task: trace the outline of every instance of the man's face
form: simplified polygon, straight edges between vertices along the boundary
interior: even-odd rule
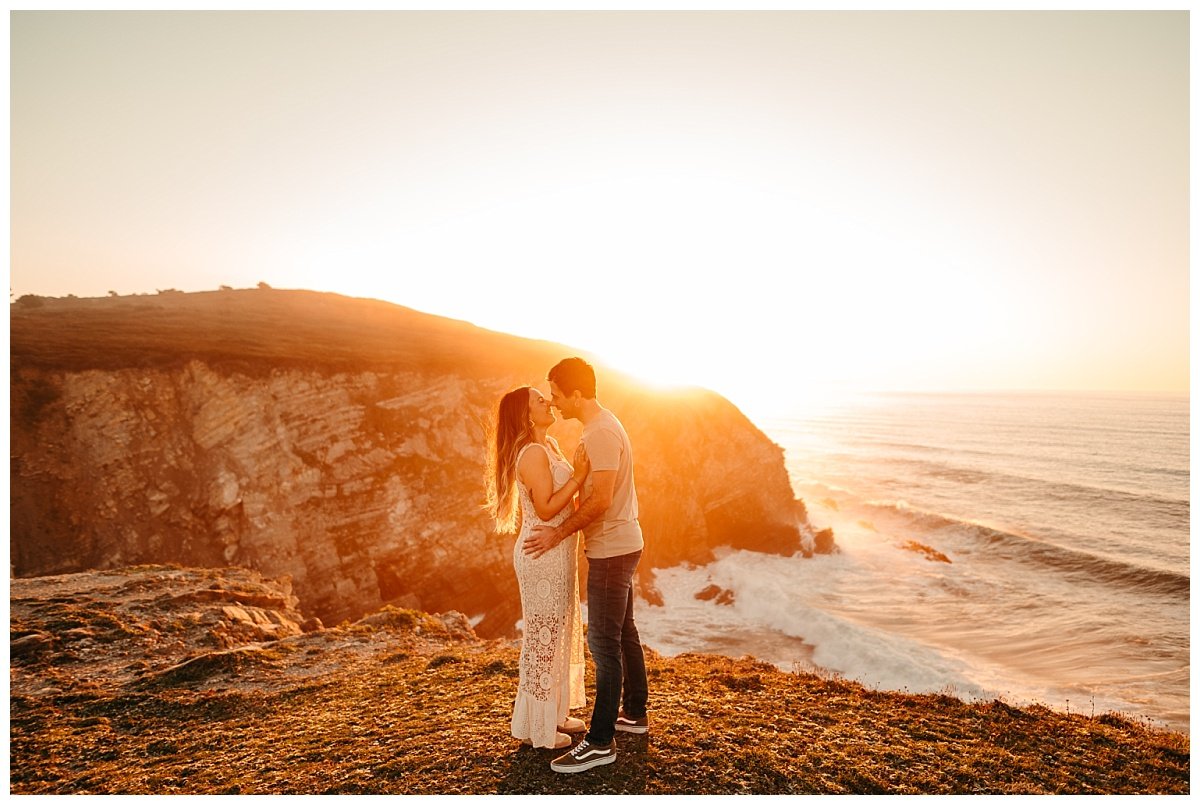
[[[578,407],[574,399],[566,397],[556,383],[550,381],[551,399],[551,405],[555,408],[557,408],[564,418],[578,418]]]

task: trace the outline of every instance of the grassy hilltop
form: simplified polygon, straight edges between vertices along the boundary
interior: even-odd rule
[[[449,367],[464,371],[503,364],[505,369],[532,361],[539,366],[560,356],[561,346],[488,331],[462,321],[427,314],[383,301],[301,290],[243,289],[192,293],[164,292],[160,294],[94,298],[56,298],[24,297],[10,308],[11,362],[19,367],[73,370],[173,366],[193,359],[255,375],[278,367],[320,367],[335,371],[398,367],[439,372]]]

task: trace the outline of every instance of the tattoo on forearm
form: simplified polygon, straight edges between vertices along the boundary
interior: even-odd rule
[[[589,496],[573,514],[569,516],[559,528],[562,534],[569,535],[585,527],[602,514],[606,507],[594,496]]]

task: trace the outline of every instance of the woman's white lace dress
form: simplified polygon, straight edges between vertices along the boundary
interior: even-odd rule
[[[584,706],[584,655],[577,576],[578,534],[573,534],[536,560],[523,552],[524,537],[537,525],[557,526],[574,511],[569,505],[548,521],[539,519],[528,489],[519,480],[517,484],[522,516],[522,525],[514,549],[514,566],[519,584],[524,626],[520,660],[519,684],[512,720],[512,735],[517,739],[528,740],[536,747],[553,748],[558,726],[564,722],[570,709]],[[568,482],[573,472],[571,464],[552,450],[545,450],[549,458],[555,492]],[[531,443],[520,451],[517,462],[527,449],[545,449]]]

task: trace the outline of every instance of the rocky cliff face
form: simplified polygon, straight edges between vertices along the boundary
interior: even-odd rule
[[[509,337],[381,303],[304,292],[248,291],[102,300],[64,300],[12,311],[11,531],[13,571],[20,577],[156,562],[215,567],[232,564],[291,579],[303,613],[334,624],[391,603],[432,611],[459,610],[475,618],[480,635],[510,634],[520,610],[511,567],[512,539],[495,535],[483,511],[484,422],[502,393],[521,381],[537,383],[568,348]],[[652,596],[652,568],[708,560],[720,545],[792,554],[810,537],[802,504],[794,500],[779,449],[719,395],[701,391],[655,394],[599,366],[600,399],[622,419],[631,435],[646,544],[641,583]],[[556,436],[569,452],[578,439],[578,423],[559,423]]]

